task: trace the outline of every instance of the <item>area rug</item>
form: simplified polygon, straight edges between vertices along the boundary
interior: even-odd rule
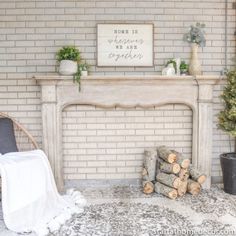
[[[127,186],[128,187],[98,188],[88,188],[84,190],[80,189],[88,201],[88,203],[83,213],[75,215],[57,232],[53,232],[48,236],[140,236],[173,235],[194,235],[198,236],[202,235],[206,236],[211,235],[232,235],[236,236],[236,196],[227,194],[218,186],[214,186],[209,190],[203,190],[201,194],[195,197],[188,194],[182,198],[175,200],[171,200],[158,194],[145,195],[141,192],[140,188]],[[17,234],[7,231],[1,217],[0,228],[0,236],[16,236]],[[30,236],[36,236],[33,234],[27,234]]]

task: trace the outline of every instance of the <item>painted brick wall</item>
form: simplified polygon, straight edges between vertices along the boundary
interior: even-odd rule
[[[131,0],[127,1],[109,0],[103,1],[59,0],[51,1],[37,0],[33,1],[13,0],[0,0],[0,110],[11,114],[27,127],[41,144],[40,91],[32,77],[36,74],[43,74],[55,72],[56,68],[55,53],[62,45],[74,44],[80,48],[83,56],[91,66],[91,74],[159,74],[167,59],[177,56],[188,60],[190,55],[190,47],[182,41],[183,34],[187,29],[189,25],[197,21],[206,22],[207,46],[199,51],[204,73],[217,74],[224,68],[224,0],[183,0],[163,1],[159,0],[139,1]],[[95,67],[96,55],[96,23],[119,22],[127,22],[154,23],[155,29],[154,41],[155,61],[155,67],[151,68],[99,68]],[[214,150],[213,173],[217,178],[220,174],[218,154],[222,151],[229,151],[228,137],[216,129],[215,125],[213,140],[214,144]],[[235,39],[233,35],[235,27],[235,12],[232,8],[232,0],[228,0],[228,59],[229,63],[235,52]],[[215,95],[215,115],[220,108],[218,96],[221,90],[220,86],[216,86]]]
[[[66,179],[131,179],[140,178],[141,169],[144,149],[161,145],[166,145],[174,149],[183,153],[186,157],[191,158],[192,124],[192,113],[191,109],[183,105],[167,105],[160,107],[156,107],[145,109],[138,108],[130,109],[119,108],[113,109],[107,109],[91,106],[84,106],[78,105],[67,107],[63,113],[63,139],[64,161],[64,170]]]

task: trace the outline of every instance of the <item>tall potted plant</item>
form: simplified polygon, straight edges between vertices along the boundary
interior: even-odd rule
[[[202,47],[204,47],[206,43],[205,34],[204,27],[205,29],[205,24],[197,23],[195,24],[197,25],[191,25],[190,29],[188,33],[184,34],[184,41],[191,43],[192,52],[191,54],[191,58],[189,66],[189,71],[190,75],[201,75],[201,65],[198,58],[198,50],[199,46]]]
[[[60,74],[65,75],[73,75],[77,73],[78,67],[78,63],[81,59],[79,50],[77,49],[73,46],[64,46],[64,47],[60,49],[57,53],[57,59],[59,63],[60,61],[59,72]]]
[[[227,73],[227,83],[223,91],[222,98],[224,102],[224,109],[219,113],[218,120],[218,126],[227,133],[234,138],[234,152],[220,154],[221,165],[223,174],[224,190],[225,192],[236,195],[236,69]]]

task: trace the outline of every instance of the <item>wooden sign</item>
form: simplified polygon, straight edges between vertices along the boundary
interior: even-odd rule
[[[147,66],[153,66],[153,24],[97,24],[97,66]]]

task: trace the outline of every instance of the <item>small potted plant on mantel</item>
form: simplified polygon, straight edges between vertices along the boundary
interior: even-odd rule
[[[84,63],[80,63],[78,66],[78,69],[81,73],[80,72],[81,76],[88,76],[89,65],[85,62]]]
[[[73,46],[64,46],[64,47],[60,49],[57,53],[57,59],[59,63],[60,61],[59,72],[62,75],[73,75],[76,73],[77,73],[78,68],[78,64],[81,59],[79,50],[77,49]]]
[[[188,73],[188,63],[187,65],[185,61],[181,61],[180,68],[180,74],[183,75],[187,75]]]
[[[236,195],[236,69],[227,73],[227,83],[223,91],[222,98],[224,102],[224,110],[221,111],[218,116],[218,126],[224,131],[234,138],[234,152],[220,154],[220,158],[223,175],[224,189],[225,192]]]
[[[57,53],[57,61],[60,62],[59,71],[60,74],[63,75],[73,75],[73,80],[77,82],[79,85],[79,91],[80,89],[80,82],[81,76],[86,76],[88,75],[88,71],[89,65],[86,63],[80,63],[81,61],[80,51],[76,48],[73,46],[63,46]]]

